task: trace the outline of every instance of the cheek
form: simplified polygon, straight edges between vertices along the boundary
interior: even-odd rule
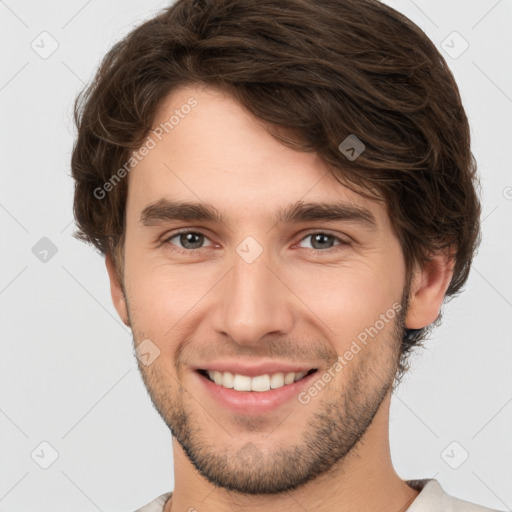
[[[149,258],[138,257],[136,253],[132,253],[131,258],[127,258],[125,265],[127,279],[126,284],[131,316],[138,332],[151,339],[163,350],[186,327],[189,316],[194,314],[195,308],[216,282],[203,279],[183,266],[172,267],[168,264],[153,261]]]
[[[320,322],[330,330],[330,336],[334,333],[342,348],[367,328],[374,326],[383,314],[392,319],[400,302],[402,290],[402,277],[401,270],[395,267],[393,273],[388,270],[384,271],[385,263],[381,265],[361,265],[337,269],[321,268],[309,273],[307,279],[295,279],[295,284],[292,288],[301,300],[314,315],[309,317],[316,325]],[[391,329],[392,323],[388,321],[382,331]]]

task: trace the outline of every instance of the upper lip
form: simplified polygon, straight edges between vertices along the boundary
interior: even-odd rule
[[[293,372],[297,373],[302,372],[306,372],[318,368],[307,363],[305,364],[296,363],[273,361],[269,361],[257,363],[253,363],[237,361],[217,361],[196,366],[194,370],[218,371],[223,372],[230,372],[233,374],[238,374],[252,377],[267,374],[272,374],[280,372],[285,373]]]

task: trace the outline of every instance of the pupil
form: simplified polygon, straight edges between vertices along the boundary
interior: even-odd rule
[[[321,233],[313,236],[315,244],[318,240],[322,245],[322,238],[324,239],[323,241],[325,244],[325,240],[330,238],[330,235],[326,235],[326,234]],[[320,248],[322,248],[321,246]],[[314,247],[314,244],[313,245]]]
[[[201,237],[203,236],[197,233],[187,233],[182,235],[181,234],[181,239],[180,241],[184,247],[189,248],[199,248],[201,245]],[[199,241],[193,242],[194,237],[198,238],[199,237]],[[187,246],[187,244],[192,244],[193,247]]]

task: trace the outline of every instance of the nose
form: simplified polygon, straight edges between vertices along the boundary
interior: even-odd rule
[[[293,317],[292,306],[293,294],[280,277],[276,265],[271,262],[267,251],[263,251],[254,261],[249,262],[235,252],[232,269],[221,282],[217,290],[215,310],[212,315],[213,328],[219,333],[229,337],[239,345],[254,346],[259,345],[264,337],[270,334],[274,336],[289,334],[293,326]]]

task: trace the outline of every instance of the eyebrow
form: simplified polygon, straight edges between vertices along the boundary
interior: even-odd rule
[[[318,203],[307,203],[300,201],[278,209],[275,221],[292,224],[304,222],[319,221],[354,221],[375,229],[377,225],[375,217],[369,210],[360,206],[344,202],[328,203],[324,202]],[[140,221],[144,226],[152,226],[171,221],[199,221],[224,224],[229,226],[229,219],[210,203],[196,202],[176,201],[163,198],[146,206],[141,212]]]

